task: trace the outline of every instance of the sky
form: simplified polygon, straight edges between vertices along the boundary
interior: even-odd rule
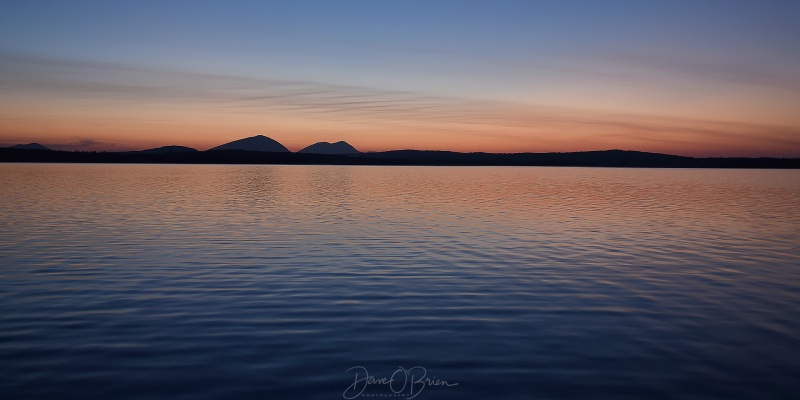
[[[180,144],[203,150],[243,137],[264,134],[296,151],[315,142],[345,140],[362,151],[409,149],[503,152],[537,152],[624,149],[696,156],[800,156],[800,1],[677,0],[451,1],[239,1],[80,1],[0,0],[0,146],[36,142],[61,150],[133,150]]]

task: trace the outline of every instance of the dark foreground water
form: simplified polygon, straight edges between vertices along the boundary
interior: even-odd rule
[[[340,399],[344,398],[491,399],[730,399],[795,398],[800,392],[800,171],[595,169],[577,168],[77,165],[0,164],[0,399]]]

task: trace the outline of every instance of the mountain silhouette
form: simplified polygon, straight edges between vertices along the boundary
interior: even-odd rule
[[[275,140],[263,135],[258,135],[256,136],[250,137],[233,141],[210,149],[208,150],[242,150],[266,152],[290,152],[287,148]]]
[[[344,141],[339,141],[334,143],[324,142],[318,142],[300,150],[299,153],[326,154],[334,154],[339,155],[356,154],[361,153],[351,145]]]
[[[190,152],[197,152],[197,150],[190,147],[174,145],[169,145],[171,146],[166,146],[138,151],[138,153],[151,154],[181,153]]]
[[[51,150],[51,149],[38,143],[31,143],[27,144],[18,144],[10,147],[13,148],[18,149],[39,150]]]
[[[343,154],[324,154],[305,152],[292,153],[274,140],[261,136],[232,142],[216,148],[223,151],[197,151],[181,146],[170,146],[142,151],[115,152],[42,150],[44,146],[31,144],[12,147],[0,147],[0,163],[13,162],[100,163],[211,164],[271,164],[294,165],[380,165],[469,166],[557,166],[602,167],[670,168],[763,168],[800,169],[800,159],[784,158],[746,158],[742,157],[726,158],[714,157],[702,158],[623,150],[613,150],[555,153],[463,153],[448,151],[408,150]],[[266,148],[271,150],[257,150]]]

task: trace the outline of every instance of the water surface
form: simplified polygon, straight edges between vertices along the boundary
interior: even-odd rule
[[[0,397],[68,399],[364,398],[475,399],[718,399],[795,398],[800,387],[800,171],[600,169],[588,168],[116,165],[0,164]],[[455,387],[408,385],[395,396],[387,385],[357,385],[355,372],[367,371],[378,379],[417,365],[428,374]]]

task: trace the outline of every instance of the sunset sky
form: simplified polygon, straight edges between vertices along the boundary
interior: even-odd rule
[[[698,156],[767,156],[800,157],[800,1],[675,1],[436,1],[77,1],[3,0],[0,10],[0,146],[34,142],[65,150],[131,150],[178,144],[203,150],[239,138],[264,133],[295,151],[315,142],[345,140],[363,151],[416,148],[464,151],[529,152],[625,149]]]

